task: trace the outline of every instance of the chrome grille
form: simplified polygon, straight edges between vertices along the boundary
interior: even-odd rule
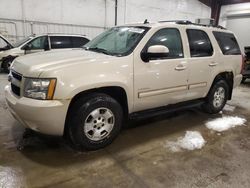
[[[11,88],[12,92],[18,96],[20,96],[20,87],[16,86],[15,85],[11,83]]]

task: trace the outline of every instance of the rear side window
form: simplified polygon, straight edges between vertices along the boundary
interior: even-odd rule
[[[154,45],[162,45],[166,46],[169,50],[169,56],[166,58],[163,59],[169,59],[182,58],[184,57],[183,52],[182,42],[180,33],[178,29],[172,28],[165,28],[167,29],[162,29],[156,32],[151,38],[147,44],[147,48]]]
[[[71,37],[65,36],[51,36],[50,38],[51,44],[51,48],[54,49],[68,48],[72,48],[71,39]]]
[[[83,46],[90,41],[86,38],[82,37],[72,37],[72,42],[73,48],[79,48]]]
[[[234,35],[230,33],[227,33],[214,31],[213,33],[219,45],[221,50],[224,55],[241,55],[240,47],[239,46]]]
[[[213,48],[210,40],[206,32],[202,31],[203,30],[188,29],[187,32],[189,42],[191,57],[203,57],[212,56],[213,54]]]

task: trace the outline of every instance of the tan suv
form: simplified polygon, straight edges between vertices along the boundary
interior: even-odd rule
[[[26,127],[39,132],[52,135],[68,135],[74,144],[80,148],[91,150],[99,149],[112,142],[119,132],[125,119],[158,114],[169,109],[168,107],[175,108],[185,107],[195,104],[201,104],[205,111],[209,113],[218,113],[224,106],[227,100],[231,100],[233,88],[240,84],[242,77],[241,72],[242,58],[240,50],[233,33],[224,29],[208,26],[202,26],[183,21],[171,22],[151,23],[127,25],[111,28],[98,36],[87,44],[83,49],[41,53],[17,58],[12,65],[9,77],[10,84],[5,89],[6,100],[10,111],[16,119]]]

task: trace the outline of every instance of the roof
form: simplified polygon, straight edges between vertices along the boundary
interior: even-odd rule
[[[163,26],[170,27],[177,26],[178,24],[178,27],[193,28],[201,29],[201,28],[209,30],[225,32],[232,33],[228,30],[225,30],[227,29],[220,26],[208,25],[197,24],[192,22],[191,22],[187,20],[170,20],[164,21],[152,22],[148,22],[146,19],[144,23],[140,23],[124,24],[127,26],[131,26],[148,27],[159,27]]]
[[[35,37],[47,35],[50,36],[67,36],[80,37],[89,38],[85,36],[87,35],[75,34],[70,34],[56,33],[45,33],[43,34],[35,34],[28,36],[31,37]]]

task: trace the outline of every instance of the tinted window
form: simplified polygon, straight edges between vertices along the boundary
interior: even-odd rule
[[[169,50],[169,54],[167,58],[182,58],[183,56],[183,51],[182,42],[179,30],[172,28],[168,28],[166,29],[162,29],[156,32],[152,37],[147,44],[147,49],[149,46],[158,45],[162,45],[166,46]],[[166,60],[166,57],[165,58]]]
[[[198,30],[188,29],[187,32],[189,42],[191,57],[201,57],[212,56],[213,54],[213,49],[211,43],[211,42],[208,36],[204,31]]]
[[[69,48],[72,48],[71,39],[71,37],[65,36],[52,36],[50,37],[51,47],[53,49]]]
[[[72,37],[72,40],[73,48],[78,48],[84,46],[85,44],[89,42],[90,41],[86,38],[82,37]]]
[[[230,33],[217,32],[213,32],[214,35],[220,47],[223,54],[226,55],[240,55],[241,53],[239,46],[234,35]]]
[[[38,37],[34,39],[30,42],[27,44],[30,48],[32,50],[40,49],[44,49],[47,44],[48,40],[47,42],[47,36],[40,36],[42,37]]]

